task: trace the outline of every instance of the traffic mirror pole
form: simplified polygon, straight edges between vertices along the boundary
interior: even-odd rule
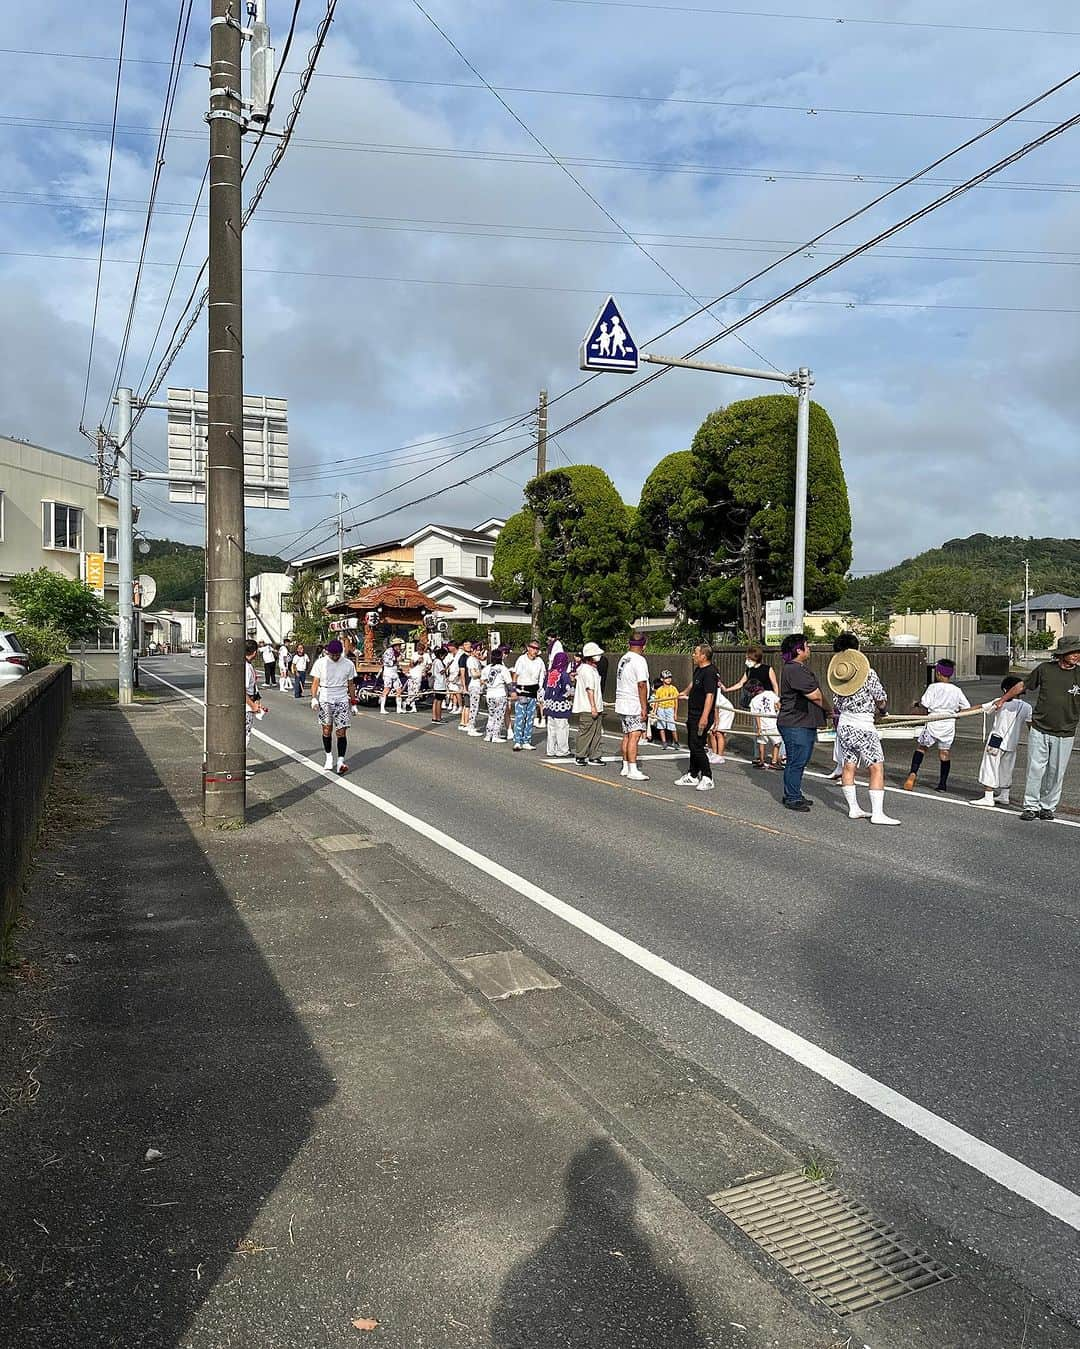
[[[118,701],[121,706],[131,705],[133,698],[133,603],[134,593],[133,548],[132,459],[131,455],[132,393],[131,388],[119,388],[116,395],[117,415],[117,459],[118,515],[117,543],[119,648],[118,653]]]

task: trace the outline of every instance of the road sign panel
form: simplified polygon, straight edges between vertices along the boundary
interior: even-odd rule
[[[766,601],[765,610],[765,623],[766,645],[780,645],[784,637],[795,632],[795,609],[793,597],[786,597],[783,599]]]
[[[638,369],[638,348],[613,297],[609,295],[597,314],[580,347],[579,365],[582,370],[633,373]]]
[[[246,394],[243,401],[244,496],[246,507],[289,508],[289,498],[287,400]],[[198,504],[205,503],[205,473],[207,449],[208,399],[204,390],[169,388],[168,393],[168,469],[173,478],[169,486],[169,501]]]

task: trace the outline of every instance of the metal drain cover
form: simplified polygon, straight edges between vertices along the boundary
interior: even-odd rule
[[[711,1202],[829,1309],[839,1316],[861,1311],[953,1279],[952,1272],[924,1252],[904,1242],[893,1228],[875,1218],[865,1207],[849,1199],[828,1182],[812,1180],[798,1171],[740,1184],[709,1196]]]

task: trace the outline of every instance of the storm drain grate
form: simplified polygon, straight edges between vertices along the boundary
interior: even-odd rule
[[[952,1272],[924,1252],[904,1242],[893,1228],[875,1218],[865,1207],[849,1199],[827,1182],[808,1179],[801,1171],[740,1184],[710,1196],[711,1202],[834,1313],[846,1316],[953,1279]]]

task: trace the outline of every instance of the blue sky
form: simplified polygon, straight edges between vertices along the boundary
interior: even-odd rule
[[[910,172],[1080,66],[1080,23],[1066,3],[952,3],[946,12],[926,1],[840,5],[847,22],[701,13],[712,0],[668,8],[539,0],[432,0],[428,11],[538,138],[678,282],[635,248],[495,99],[466,66],[410,0],[341,5],[293,144],[245,238],[247,389],[288,396],[294,481],[290,512],[249,511],[249,547],[301,552],[323,541],[336,490],[348,493],[350,522],[366,520],[527,445],[524,438],[478,449],[430,473],[469,438],[433,439],[526,412],[543,384],[554,396],[578,384],[577,345],[600,300],[614,290],[641,344],[694,308],[683,292],[711,299]],[[837,427],[853,505],[856,571],[875,569],[945,539],[974,532],[1076,536],[1080,251],[1080,179],[1073,131],[852,265],[747,328],[745,339],[781,369],[808,364]],[[0,430],[74,453],[86,367],[115,63],[28,53],[116,54],[120,0],[96,0],[73,24],[70,5],[42,0],[6,15],[0,33],[5,96],[0,122],[0,265],[6,302],[0,381]],[[131,5],[101,302],[86,421],[95,424],[107,401],[133,278],[177,11]],[[550,460],[600,463],[632,503],[655,460],[686,445],[709,410],[769,386],[676,371],[553,442]],[[197,0],[124,380],[139,384],[205,162],[207,3]],[[1080,108],[1080,81],[936,172],[937,185],[913,187],[713,311],[728,321],[822,264],[829,246],[856,243]],[[517,508],[529,461],[521,458],[434,502],[356,527],[350,541],[378,541],[432,518],[470,523]],[[147,532],[198,541],[201,511],[169,506],[160,486],[139,489]],[[606,375],[552,407],[553,430],[623,386]],[[200,325],[169,376],[176,385],[205,385],[205,329]],[[300,32],[280,88],[291,93],[323,3],[303,0]],[[137,436],[144,467],[164,459],[164,415],[148,413]],[[704,314],[658,345],[679,355],[718,327]],[[717,361],[759,363],[731,337],[713,349]],[[196,274],[182,269],[158,351]],[[277,46],[292,4],[268,0]],[[198,219],[186,262],[205,255],[205,219]],[[426,477],[369,505],[371,498],[422,472]],[[799,0],[788,14],[821,15],[820,6]]]

